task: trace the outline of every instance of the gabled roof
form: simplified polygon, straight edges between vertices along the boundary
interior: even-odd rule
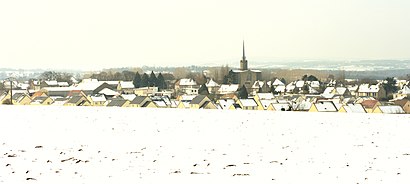
[[[399,92],[397,93],[402,94],[410,95],[410,88],[407,86],[402,86],[404,87],[400,90],[399,91]]]
[[[43,81],[49,86],[58,86],[58,82],[54,80],[52,81]]]
[[[228,109],[231,105],[235,103],[236,102],[232,99],[222,99],[218,100],[218,101],[222,109]]]
[[[104,89],[97,93],[102,94],[110,96],[115,96],[119,95],[119,93],[108,88],[104,88]]]
[[[132,81],[120,81],[119,83],[121,86],[121,88],[126,89],[131,89],[135,88],[135,87]]]
[[[348,104],[347,106],[343,106],[343,108],[347,111],[345,112],[352,113],[366,113],[366,111],[361,104]]]
[[[50,97],[44,96],[39,96],[35,97],[32,101],[33,102],[37,102],[41,103],[45,101],[45,100],[49,98]]]
[[[336,112],[338,111],[336,106],[335,105],[332,101],[321,101],[319,102],[318,102],[314,104],[316,107],[318,111],[319,112]]]
[[[256,101],[253,99],[239,99],[239,102],[243,105],[241,106],[248,107],[256,107],[257,105]]]
[[[395,104],[400,106],[403,107],[408,103],[409,103],[409,100],[407,99],[401,99],[403,100],[398,100],[394,101]]]
[[[226,84],[222,84],[224,85],[221,85],[219,90],[217,91],[222,92],[236,92],[238,90],[239,86],[239,84],[228,84],[230,85]]]
[[[191,104],[198,104],[206,98],[208,97],[205,95],[199,95],[195,97],[190,103]]]
[[[26,97],[24,96],[28,96],[26,94],[22,93],[15,93],[12,97],[13,100],[20,101],[20,99]]]
[[[284,86],[285,84],[281,81],[279,79],[275,79],[275,81],[271,84],[274,86]]]
[[[121,97],[127,100],[131,101],[137,96],[134,94],[122,94]]]
[[[270,100],[275,99],[274,95],[271,93],[257,93],[256,95],[260,98],[258,99],[265,100]]]
[[[179,84],[181,86],[190,86],[197,85],[196,81],[192,79],[183,78],[185,79],[180,79]]]
[[[381,109],[380,110],[384,113],[389,114],[403,114],[405,113],[402,107],[397,105],[392,105],[394,106],[381,106],[377,107]]]
[[[373,107],[377,105],[376,104],[380,101],[374,100],[364,100],[361,104],[363,107],[368,108],[375,108]]]
[[[206,86],[209,87],[218,87],[221,86],[217,83],[212,79],[211,79],[207,82]]]
[[[120,98],[114,98],[116,99],[112,99],[107,105],[109,107],[120,107],[124,105],[128,100],[127,100]]]
[[[266,110],[269,106],[270,104],[278,102],[275,100],[260,100],[261,103],[263,108]]]
[[[73,96],[66,102],[68,103],[75,104],[79,102],[79,101],[85,97],[81,96]]]
[[[137,104],[141,105],[142,102],[148,98],[148,101],[152,101],[149,97],[145,96],[136,96],[131,102],[131,104]]]
[[[103,95],[93,95],[95,96],[91,96],[91,98],[93,102],[105,102],[106,100],[105,96]]]
[[[375,93],[379,92],[380,88],[380,86],[378,85],[362,84],[359,87],[358,92],[371,93]]]

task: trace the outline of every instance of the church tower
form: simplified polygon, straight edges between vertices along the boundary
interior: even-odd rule
[[[240,70],[248,70],[248,61],[246,59],[245,55],[245,51],[244,40],[243,43],[243,56],[241,61],[240,62]]]

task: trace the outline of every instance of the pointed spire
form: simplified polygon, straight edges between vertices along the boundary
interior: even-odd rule
[[[243,60],[246,60],[245,54],[245,50],[244,39],[243,41]]]

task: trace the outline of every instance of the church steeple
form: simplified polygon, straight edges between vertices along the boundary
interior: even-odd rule
[[[240,69],[243,70],[248,70],[248,65],[245,54],[245,49],[244,40],[243,43],[243,53],[242,60],[240,62]]]

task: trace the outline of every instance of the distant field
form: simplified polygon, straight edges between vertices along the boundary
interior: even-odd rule
[[[356,114],[247,111],[156,109],[40,106],[0,106],[0,183],[164,183],[396,183],[408,183],[410,179],[410,115]]]

